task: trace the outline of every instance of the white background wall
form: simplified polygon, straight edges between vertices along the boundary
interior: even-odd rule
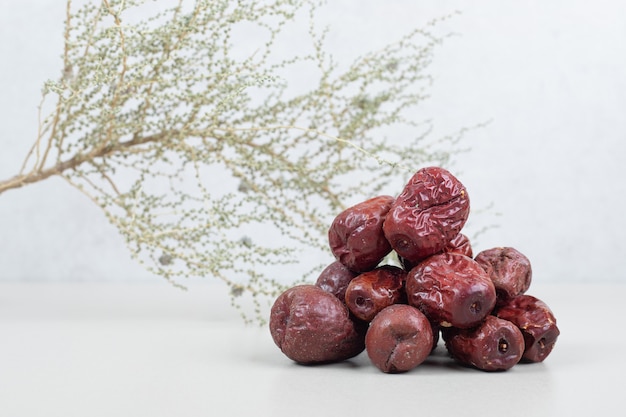
[[[379,47],[431,19],[459,9],[463,13],[446,22],[443,28],[458,34],[441,47],[431,68],[436,78],[431,98],[418,116],[434,118],[439,131],[444,133],[487,120],[493,120],[487,127],[471,134],[463,144],[473,149],[456,160],[455,172],[466,186],[476,208],[495,203],[491,214],[479,216],[471,226],[477,228],[489,222],[500,225],[481,236],[474,249],[478,251],[493,246],[514,246],[526,254],[533,264],[535,280],[545,282],[624,282],[626,183],[622,168],[626,148],[626,1],[537,1],[488,0],[471,1],[332,1],[323,9],[321,18],[331,24],[331,47],[339,60]],[[120,236],[92,203],[61,180],[52,179],[0,195],[0,280],[157,280],[131,261]],[[36,134],[36,109],[43,80],[59,76],[64,4],[61,0],[0,1],[0,179],[15,175]]]

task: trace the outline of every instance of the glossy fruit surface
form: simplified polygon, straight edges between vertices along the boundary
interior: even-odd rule
[[[474,259],[471,240],[461,231],[469,215],[470,204],[466,189],[458,179],[442,167],[427,167],[415,172],[397,197],[381,195],[352,206],[337,215],[328,229],[328,243],[335,260],[320,273],[314,285],[299,285],[286,291],[276,299],[270,314],[270,330],[275,343],[288,358],[303,364],[329,363],[352,358],[365,350],[372,363],[385,373],[405,372],[421,364],[430,353],[437,355],[439,338],[443,339],[450,354],[457,362],[486,371],[505,371],[521,361],[541,362],[550,354],[560,333],[553,314],[544,302],[526,294],[532,280],[532,271],[528,258],[512,247],[498,247],[482,251]]]
[[[328,232],[328,236],[330,248],[335,258],[351,270],[358,272],[364,272],[375,268],[392,249],[383,232],[383,223],[394,199],[390,196],[378,196],[360,203],[341,212],[333,221]]]
[[[428,256],[441,252],[452,239],[459,234],[469,215],[470,205],[469,197],[465,188],[461,182],[448,171],[439,167],[429,167],[418,170],[405,186],[403,190],[393,203],[384,222],[384,233],[392,248],[403,258],[415,264]]]
[[[365,340],[367,354],[374,365],[384,372],[389,373],[406,372],[418,366],[427,358],[433,347],[433,335],[431,326],[427,318],[418,310],[408,305],[397,304],[384,309],[371,321]]]
[[[459,233],[451,240],[448,243],[444,249],[444,252],[450,252],[459,253],[463,255],[473,258],[473,251],[470,239],[463,233]]]
[[[453,358],[461,363],[472,366],[485,371],[502,371],[510,369],[521,360],[524,350],[524,339],[521,332],[513,323],[490,315],[476,328],[462,330],[458,329],[449,329],[443,331],[446,348]]]
[[[490,314],[495,305],[496,299],[495,287],[485,272],[472,258],[456,253],[443,253],[432,256],[421,262],[407,274],[406,283],[406,290],[408,303],[421,310],[431,321],[443,327],[469,328],[478,325],[486,316]]]
[[[396,303],[405,302],[406,298],[404,287],[404,283],[406,276],[406,272],[400,268],[392,266],[386,265],[367,272],[362,273],[351,281],[348,286],[345,293],[345,303],[354,316],[365,321],[370,321],[384,308]]]
[[[335,261],[329,265],[321,272],[316,281],[315,285],[336,296],[342,303],[345,299],[345,292],[349,283],[359,274],[349,269],[339,261]]]
[[[452,239],[441,252],[449,252],[458,253],[469,257],[473,257],[473,252],[470,240],[466,235],[460,233]],[[400,263],[405,270],[408,271],[414,267],[416,263],[408,261],[408,260],[399,256]]]
[[[505,304],[497,308],[495,312],[496,316],[509,321],[516,325],[521,331],[523,335],[525,343],[525,348],[523,360],[527,362],[542,362],[551,353],[560,334],[555,317],[551,310],[546,303],[533,296],[525,294],[509,299]]]

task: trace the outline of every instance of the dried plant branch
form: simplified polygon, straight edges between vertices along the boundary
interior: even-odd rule
[[[17,175],[0,182],[0,193],[60,175],[102,208],[109,221],[119,229],[134,257],[151,271],[182,287],[185,276],[217,277],[230,287],[235,307],[249,296],[257,319],[263,321],[262,304],[287,286],[311,276],[320,266],[302,259],[302,251],[327,252],[325,236],[328,223],[347,202],[381,193],[404,169],[406,176],[424,164],[447,164],[455,152],[456,136],[429,141],[431,123],[415,119],[416,106],[423,100],[432,81],[427,72],[434,50],[445,37],[432,33],[436,23],[416,30],[384,48],[364,55],[345,67],[335,62],[325,49],[325,31],[318,31],[314,16],[319,4],[306,0],[227,1],[180,1],[173,7],[151,12],[155,6],[136,0],[100,0],[75,10],[67,1],[61,78],[45,82],[43,96],[57,99],[47,118],[41,114],[48,100],[40,105],[38,134]],[[310,48],[292,57],[275,54],[276,45],[294,29],[301,18],[309,19]],[[306,63],[317,75],[308,91],[296,94],[288,88],[288,72]],[[252,52],[243,53],[233,39],[236,30],[256,29]],[[387,129],[401,125],[413,128],[413,138],[385,138]]]

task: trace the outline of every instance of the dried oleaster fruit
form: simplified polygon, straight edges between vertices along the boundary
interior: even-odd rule
[[[347,306],[354,316],[365,321],[370,321],[382,310],[386,307],[403,302],[406,298],[404,287],[406,272],[401,268],[389,265],[385,265],[359,275],[350,282],[345,293],[345,301]]]
[[[275,343],[287,357],[298,363],[309,364],[339,361],[351,358],[363,351],[365,347],[364,342],[366,327],[352,319],[346,306],[332,294],[327,292],[316,286],[305,284],[292,287],[281,294],[275,301],[271,309],[269,322],[270,332]]]
[[[430,323],[423,313],[409,305],[396,304],[383,309],[372,321],[366,335],[365,341],[367,354],[374,365],[384,372],[389,373],[406,372],[416,367],[424,361],[430,353],[434,344],[432,328]]]
[[[477,325],[493,310],[496,300],[495,287],[483,269],[472,258],[456,253],[442,253],[428,258],[409,271],[406,280],[406,290],[408,303],[423,311],[430,320],[443,327],[469,328]]]
[[[359,274],[349,269],[339,261],[335,261],[329,265],[321,272],[316,281],[315,285],[336,296],[340,301],[345,302],[345,292],[349,284],[357,275]]]
[[[511,247],[497,247],[482,251],[474,259],[480,264],[490,277],[493,282],[496,289],[498,305],[508,299],[522,294],[526,292],[530,286],[532,278],[532,270],[530,261],[527,257],[517,250]]]
[[[513,323],[490,315],[477,327],[469,329],[459,329],[451,328],[443,331],[446,348],[452,357],[461,363],[472,366],[485,371],[503,371],[511,368],[521,360],[524,349],[524,340],[521,332]]]
[[[418,170],[405,186],[403,190],[393,203],[386,217],[383,228],[386,238],[399,256],[415,264],[428,256],[441,252],[452,239],[459,234],[468,217],[470,208],[469,196],[463,184],[447,170],[439,167],[429,167]]]
[[[452,239],[448,243],[442,252],[448,252],[459,253],[466,256],[473,257],[473,251],[470,240],[466,235],[460,233]],[[416,263],[411,262],[406,259],[398,256],[400,263],[405,270],[408,271],[414,267]]]
[[[496,309],[495,314],[498,317],[509,321],[516,325],[521,331],[524,337],[525,345],[525,349],[523,357],[523,361],[528,362],[542,362],[552,351],[560,332],[557,326],[556,319],[551,310],[546,303],[533,296],[524,294],[510,299],[503,305]]]
[[[383,223],[394,199],[390,196],[378,196],[360,203],[345,210],[336,216],[329,229],[328,235],[330,248],[334,256],[343,264],[351,270],[358,272],[364,272],[375,268],[391,250],[391,246],[384,236],[383,229]]]

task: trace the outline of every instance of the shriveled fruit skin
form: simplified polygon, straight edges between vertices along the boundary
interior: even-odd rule
[[[523,294],[508,300],[504,305],[497,307],[494,313],[497,317],[510,321],[520,329],[523,335],[525,343],[525,350],[523,356],[523,362],[542,362],[551,353],[560,334],[555,317],[553,313],[546,303],[533,296],[527,294]]]
[[[480,264],[490,277],[494,284],[498,298],[497,303],[499,304],[507,299],[520,295],[526,292],[530,286],[532,278],[532,268],[529,259],[523,254],[514,248],[510,247],[498,247],[481,251],[474,259]]]
[[[441,253],[430,257],[420,263],[408,272],[406,280],[406,290],[408,303],[421,310],[431,321],[443,327],[469,328],[477,325],[493,310],[496,300],[495,287],[483,269],[472,258],[456,253]]]
[[[330,248],[335,258],[351,270],[358,272],[364,272],[375,268],[385,256],[391,252],[391,247],[383,232],[383,223],[394,199],[390,196],[378,196],[355,205],[341,212],[333,221],[328,232],[328,236]]]
[[[428,167],[418,170],[408,182],[401,193],[393,203],[386,217],[383,228],[384,233],[392,248],[403,258],[415,264],[428,256],[441,252],[452,239],[460,232],[468,217],[470,208],[470,200],[464,185],[448,171],[439,167]]]
[[[463,233],[459,233],[452,239],[448,243],[444,249],[444,252],[450,252],[459,253],[463,255],[473,258],[473,250],[470,239]]]
[[[486,371],[504,371],[510,369],[521,360],[524,350],[524,341],[522,333],[513,323],[490,315],[477,327],[470,329],[459,329],[451,328],[443,331],[446,348],[452,357],[461,363]]]
[[[309,364],[340,361],[356,356],[365,349],[364,338],[366,330],[365,326],[352,320],[349,315],[347,307],[333,295],[316,286],[307,284],[291,287],[277,297],[271,309],[269,322],[270,332],[275,343],[287,357],[298,363]]]
[[[359,274],[349,269],[339,261],[335,261],[329,265],[321,272],[316,281],[315,285],[336,296],[340,301],[345,302],[345,292],[350,282]]]
[[[409,305],[397,304],[384,308],[371,322],[365,338],[366,350],[371,362],[382,371],[388,373],[397,373],[409,371],[422,363],[429,355],[433,347],[433,335],[431,325],[423,313]]]
[[[469,257],[473,257],[473,250],[471,244],[471,242],[467,236],[459,232],[459,234],[449,241],[445,248],[441,252],[448,252],[459,253]],[[418,264],[411,262],[406,259],[399,257],[400,263],[405,270],[408,271]]]
[[[359,275],[350,282],[345,293],[345,303],[354,316],[365,321],[371,321],[382,309],[396,303],[405,302],[406,298],[404,287],[406,272],[400,268],[393,266],[385,265]]]

